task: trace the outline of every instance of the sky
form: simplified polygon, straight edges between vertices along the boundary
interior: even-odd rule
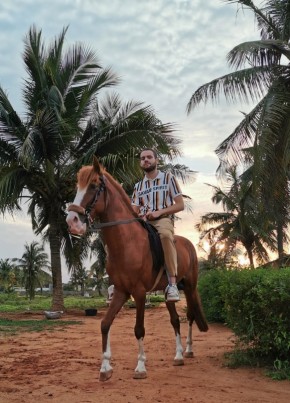
[[[222,96],[216,105],[203,104],[187,115],[186,108],[191,96],[201,85],[230,72],[226,59],[227,53],[237,44],[260,38],[253,15],[226,1],[215,0],[63,0],[6,0],[0,2],[0,85],[7,92],[11,103],[19,114],[23,114],[22,94],[25,72],[22,56],[24,48],[24,39],[33,24],[41,30],[47,45],[58,36],[64,27],[68,26],[66,37],[67,47],[81,41],[96,52],[102,65],[111,68],[121,79],[121,84],[113,89],[121,95],[123,101],[134,100],[152,106],[163,123],[174,123],[181,142],[182,156],[173,162],[183,164],[197,173],[194,181],[182,185],[183,192],[192,198],[192,214],[187,211],[177,214],[181,218],[176,225],[176,233],[188,237],[196,247],[200,236],[194,229],[202,214],[218,210],[211,202],[212,190],[206,183],[217,185],[215,173],[218,166],[218,159],[214,151],[223,140],[228,137],[242,119],[241,112],[251,111],[251,105],[227,104]],[[24,252],[24,244],[39,239],[32,233],[30,221],[24,212],[13,217],[6,215],[0,218],[0,259],[21,257]],[[68,282],[69,276],[63,266],[63,280]],[[261,1],[254,1],[258,6]]]

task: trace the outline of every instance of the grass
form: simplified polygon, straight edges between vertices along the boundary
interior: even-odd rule
[[[52,300],[51,296],[40,295],[36,295],[34,299],[31,301],[24,296],[16,294],[0,294],[0,312],[11,312],[21,312],[29,310],[30,312],[42,310],[40,311],[51,310]],[[78,309],[97,308],[106,307],[105,297],[93,297],[89,298],[78,296],[68,296],[64,297],[64,301],[65,309]]]
[[[83,323],[80,321],[57,320],[37,319],[21,320],[17,319],[5,318],[5,314],[11,313],[28,312],[32,313],[51,309],[52,301],[52,296],[38,295],[31,301],[24,296],[15,293],[13,294],[0,294],[0,312],[2,317],[0,319],[0,336],[18,335],[19,333],[26,332],[40,332],[44,330],[52,331],[56,329],[65,328],[66,326],[79,324]],[[98,308],[103,307],[106,305],[104,297],[87,298],[78,296],[69,296],[64,298],[65,309],[78,309],[83,310],[87,308]]]
[[[15,293],[11,294],[0,294],[0,313],[11,312],[19,312],[28,311],[32,312],[37,311],[51,310],[52,300],[51,296],[47,295],[36,295],[34,299],[31,301],[24,296]],[[79,296],[65,296],[64,301],[65,309],[79,309],[83,310],[89,308],[95,308],[97,309],[106,307],[106,297],[90,297],[90,298]],[[157,305],[161,302],[164,302],[164,295],[150,295],[150,304],[153,306]],[[130,299],[127,303],[127,306],[130,306],[131,302]]]
[[[2,318],[0,318],[0,336],[16,335],[22,332],[39,332],[45,330],[52,331],[57,328],[65,327],[71,325],[80,324],[83,322],[74,321],[38,319],[25,320],[9,319],[4,317],[6,313],[37,312],[51,309],[52,299],[50,295],[36,295],[34,299],[31,301],[24,296],[15,293],[11,294],[0,294],[0,311]],[[64,299],[65,310],[74,309],[83,310],[89,308],[95,308],[97,309],[106,307],[106,297],[90,297],[90,298],[79,296],[66,296]],[[155,306],[164,301],[164,295],[152,295],[150,298],[150,306]],[[130,299],[126,305],[129,309],[133,303]]]
[[[40,332],[46,330],[52,331],[57,328],[63,328],[67,326],[72,325],[80,324],[83,322],[77,321],[67,321],[61,320],[63,321],[53,320],[16,320],[5,318],[0,318],[0,336],[2,335],[7,336],[12,335],[16,335],[22,332]]]
[[[231,352],[225,353],[224,356],[226,360],[226,364],[225,365],[232,369],[242,367],[256,367],[265,368],[265,375],[266,375],[274,380],[290,380],[290,362],[287,360],[282,361],[277,359],[273,363],[272,359],[267,358],[256,355],[254,349],[240,349],[236,348]]]

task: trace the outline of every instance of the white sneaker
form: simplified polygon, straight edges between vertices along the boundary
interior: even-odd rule
[[[169,285],[166,287],[165,294],[166,298],[166,302],[176,302],[180,300],[179,292],[176,284],[172,284],[174,285]]]

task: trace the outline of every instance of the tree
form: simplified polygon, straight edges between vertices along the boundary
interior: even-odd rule
[[[238,176],[235,168],[230,168],[227,172],[227,186],[225,192],[222,188],[210,185],[214,190],[214,194],[212,198],[213,203],[222,205],[224,212],[208,213],[201,217],[201,222],[197,224],[197,228],[201,233],[201,239],[207,239],[211,247],[211,254],[217,258],[217,246],[223,242],[224,248],[223,253],[224,257],[232,253],[237,244],[242,244],[246,250],[250,263],[251,267],[254,267],[254,255],[260,263],[268,261],[268,251],[266,247],[273,249],[274,232],[272,226],[266,219],[262,211],[259,216],[257,203],[252,193],[252,183],[245,180]]]
[[[38,287],[42,288],[43,273],[47,273],[46,270],[50,270],[50,264],[48,260],[48,256],[45,252],[43,246],[35,241],[30,244],[25,243],[25,251],[20,259],[14,257],[13,261],[18,263],[15,267],[22,269],[22,282],[28,296],[30,300],[34,299],[35,295],[35,289]]]
[[[3,291],[8,293],[13,291],[13,287],[15,286],[16,282],[16,278],[14,270],[14,266],[11,261],[11,259],[0,259],[0,284],[3,288],[5,290]]]
[[[174,137],[172,124],[162,124],[150,107],[131,101],[123,104],[117,95],[108,95],[104,100],[99,97],[100,90],[117,84],[119,80],[115,74],[109,69],[102,68],[93,52],[82,44],[77,44],[64,51],[64,42],[67,28],[63,29],[59,37],[46,48],[42,39],[42,32],[33,27],[29,31],[25,41],[24,61],[28,75],[25,84],[23,95],[26,111],[26,119],[22,120],[10,103],[4,90],[0,87],[0,211],[14,213],[21,208],[21,201],[28,199],[28,213],[31,218],[33,230],[49,241],[53,289],[52,310],[64,310],[61,268],[61,249],[65,250],[67,259],[73,245],[69,236],[65,220],[67,203],[72,202],[75,192],[76,171],[84,164],[91,164],[93,155],[99,156],[110,172],[127,185],[135,177],[136,151],[145,146],[155,145],[170,159],[179,154],[179,140]]]
[[[53,296],[52,309],[59,310],[64,309],[63,300],[60,253],[62,240],[68,237],[65,220],[66,203],[72,199],[74,192],[74,180],[68,173],[67,168],[72,157],[70,153],[71,144],[79,141],[82,131],[82,126],[89,112],[93,99],[101,88],[114,84],[117,80],[112,72],[100,67],[94,53],[79,43],[64,52],[64,41],[67,28],[63,29],[60,35],[47,49],[42,40],[42,33],[32,26],[25,40],[24,61],[28,77],[25,82],[23,96],[26,109],[26,119],[22,121],[11,105],[5,92],[0,87],[0,195],[2,212],[13,212],[20,208],[20,203],[24,198],[28,198],[28,213],[31,217],[34,233],[44,235],[49,242],[50,248],[53,288]]]
[[[192,96],[187,107],[188,113],[201,102],[206,102],[210,99],[214,101],[218,98],[220,91],[224,93],[227,100],[231,101],[240,99],[244,101],[252,100],[257,103],[253,110],[244,115],[244,119],[227,139],[223,141],[216,151],[220,159],[219,174],[223,175],[229,165],[244,164],[244,150],[251,148],[254,184],[253,188],[267,209],[266,214],[275,222],[277,237],[277,247],[280,259],[284,254],[283,242],[287,241],[286,231],[289,220],[289,194],[290,130],[290,50],[289,46],[290,34],[290,1],[269,0],[264,2],[263,7],[259,8],[250,0],[226,0],[230,3],[235,3],[253,12],[256,19],[261,39],[240,44],[230,51],[227,58],[230,66],[234,68],[234,72],[221,77],[201,86]]]

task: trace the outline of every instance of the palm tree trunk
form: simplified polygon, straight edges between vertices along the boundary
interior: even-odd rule
[[[247,252],[250,263],[250,267],[253,268],[254,268],[254,262],[252,248],[247,248]]]
[[[278,255],[278,259],[279,267],[282,267],[283,261],[284,252],[283,237],[284,233],[283,230],[283,223],[279,222],[278,221],[277,230],[277,243]]]
[[[53,287],[52,306],[52,310],[59,311],[64,311],[64,303],[62,282],[61,259],[61,254],[60,252],[61,248],[61,244],[59,235],[56,227],[52,224],[50,225],[49,238],[51,258],[51,266]]]

